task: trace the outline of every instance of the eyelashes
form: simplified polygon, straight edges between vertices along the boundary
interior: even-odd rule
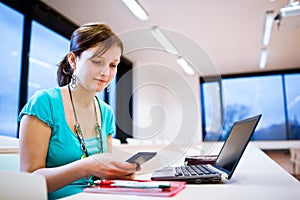
[[[114,68],[118,67],[117,66],[116,64],[111,64],[110,66]]]
[[[104,65],[106,64],[102,61],[100,61],[92,60],[92,63],[99,66],[100,67],[106,66]],[[111,63],[109,66],[113,68],[115,68],[119,65],[117,64]]]

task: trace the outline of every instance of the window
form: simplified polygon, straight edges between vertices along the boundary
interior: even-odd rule
[[[57,79],[57,73],[58,65],[63,58],[69,51],[69,40],[37,22],[33,20],[32,24],[29,65],[28,91],[27,101],[37,90],[50,88],[58,86]],[[98,97],[103,100],[105,99],[105,94],[106,93],[102,92],[97,94]]]
[[[1,3],[0,4],[0,29],[2,30],[0,33],[0,43],[1,41],[0,56],[1,71],[0,78],[0,135],[4,135],[9,136],[16,137],[17,127],[17,116],[18,112],[19,90],[20,70],[21,62],[22,36],[23,22],[24,16],[20,13],[12,9]]]
[[[33,21],[32,24],[31,39],[30,50],[29,67],[28,90],[28,99],[38,90],[48,88],[56,87],[58,86],[56,78],[57,66],[59,63],[68,52],[69,50],[69,40],[63,37],[55,32],[35,21]]]
[[[202,85],[202,94],[205,94],[201,97],[205,103],[205,107],[202,107],[202,112],[204,115],[203,120],[205,125],[207,125],[202,128],[205,130],[205,140],[218,140],[219,138],[219,132],[221,131],[222,127],[222,114],[221,109],[222,111],[221,105],[220,84],[219,82],[208,82]],[[200,93],[201,95],[201,90]]]
[[[287,108],[289,127],[288,125],[289,135],[290,139],[295,140],[295,139],[300,140],[300,89],[299,85],[300,79],[300,74],[293,74],[289,75],[285,75],[285,80],[287,104]]]
[[[275,76],[270,76],[254,77],[225,79],[222,81],[223,89],[224,115],[225,113],[224,130],[225,135],[221,139],[225,139],[234,121],[238,120],[262,113],[263,115],[262,119],[255,132],[252,139],[255,140],[278,140],[287,139],[285,123],[284,106],[282,84],[280,74]]]
[[[70,34],[77,26],[47,6],[47,13],[43,12],[47,5],[41,2],[10,0],[0,4],[0,26],[1,30],[0,37],[1,46],[0,55],[1,73],[0,78],[1,82],[0,91],[0,135],[18,137],[18,114],[21,109],[36,90],[46,88],[57,86],[56,79],[57,64],[68,51],[69,43],[67,38]]]
[[[69,40],[67,39],[78,26],[48,6],[44,3],[40,1],[33,2],[29,1],[10,0],[0,4],[0,26],[1,30],[0,37],[1,46],[0,63],[2,68],[0,78],[1,82],[0,91],[0,135],[5,135],[13,137],[18,137],[18,123],[17,119],[19,111],[21,110],[28,100],[37,90],[55,87],[58,86],[56,78],[57,66],[69,50]],[[111,84],[111,92],[104,91],[96,95],[100,98],[113,106],[116,117],[121,114],[116,113],[116,100],[122,98],[116,92],[116,79]],[[122,58],[120,65],[125,63],[126,66],[127,61]],[[126,89],[130,88],[131,82]],[[131,68],[133,65],[127,65]]]
[[[256,130],[255,134],[253,135],[252,140],[269,140],[276,141],[283,140],[300,139],[300,116],[299,112],[300,108],[300,88],[296,86],[300,81],[300,74],[276,74],[272,75],[247,76],[241,77],[224,77],[221,81],[201,82],[202,100],[202,111],[204,127],[203,130],[203,136],[204,140],[225,140],[234,121],[239,120],[262,113],[262,119]],[[218,91],[219,95],[212,96],[212,91]]]

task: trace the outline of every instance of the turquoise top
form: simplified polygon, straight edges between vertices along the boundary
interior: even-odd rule
[[[35,116],[48,125],[51,129],[51,134],[46,162],[46,167],[48,168],[61,166],[72,162],[81,159],[83,152],[80,147],[80,143],[76,135],[73,133],[68,124],[65,117],[64,108],[60,88],[53,88],[51,89],[37,91],[26,104],[19,115],[19,121],[25,115]],[[103,152],[107,152],[107,137],[110,135],[115,133],[115,123],[113,113],[111,107],[101,100],[97,99],[100,107],[102,123],[101,122],[103,146]],[[88,179],[83,178],[76,181],[71,184],[56,191],[48,194],[49,199],[55,199],[81,192],[83,188],[87,186]],[[85,141],[89,155],[95,154],[100,152],[97,137],[85,139]]]

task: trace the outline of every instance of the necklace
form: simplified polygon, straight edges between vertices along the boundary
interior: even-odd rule
[[[77,137],[80,143],[80,147],[84,154],[83,154],[82,158],[87,157],[89,156],[86,145],[84,139],[82,130],[78,121],[78,120],[74,104],[72,96],[72,91],[71,93],[70,85],[68,85],[68,89],[72,105],[74,117],[76,122],[74,126],[75,131],[77,135]],[[101,132],[101,127],[98,122],[98,119],[95,102],[94,100],[94,109],[96,121],[95,129],[97,134],[96,136],[99,142],[99,145],[100,153],[103,153],[103,144]]]

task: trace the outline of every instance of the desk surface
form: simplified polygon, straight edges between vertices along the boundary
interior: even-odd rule
[[[0,135],[0,153],[2,153],[3,155],[3,153],[7,154],[11,153],[16,154],[19,152],[19,140],[20,139],[16,138],[5,136]]]
[[[185,189],[175,196],[169,199],[178,199],[182,200],[191,199],[220,199],[241,200],[239,199],[248,200],[266,200],[270,199],[275,200],[283,200],[281,199],[290,200],[299,199],[300,195],[300,182],[283,169],[259,149],[257,147],[250,143],[245,152],[231,180],[226,183],[220,184],[210,184],[188,185]],[[122,195],[94,194],[95,193],[80,193],[69,197],[64,199],[83,199],[87,200],[92,199],[112,200],[117,199],[140,199],[142,196]],[[150,179],[151,173],[137,176],[137,179]],[[149,197],[143,196],[142,199],[162,199],[155,197]],[[130,147],[132,151],[135,148]],[[136,149],[142,149],[136,147]]]

